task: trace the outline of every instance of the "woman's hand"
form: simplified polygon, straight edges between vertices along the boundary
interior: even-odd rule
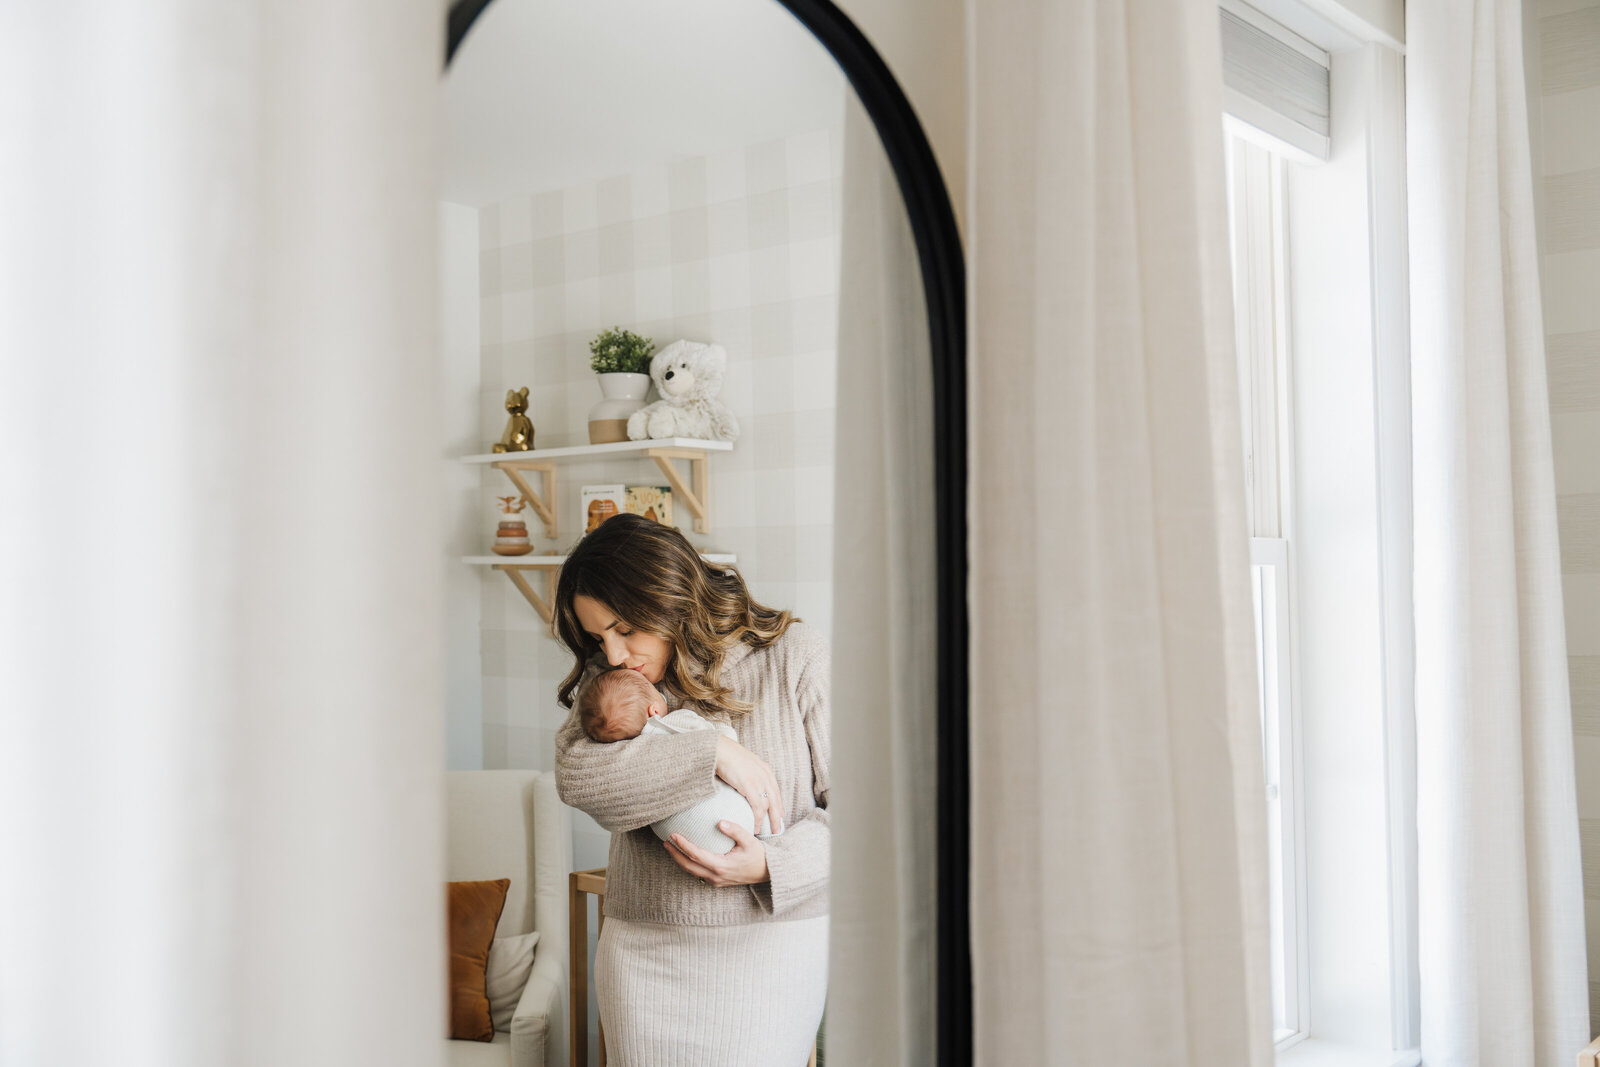
[[[739,743],[724,736],[719,736],[715,764],[715,774],[743,796],[752,808],[757,829],[762,828],[764,812],[767,817],[766,826],[771,834],[783,833],[784,816],[778,783],[770,766]]]
[[[718,855],[697,847],[679,834],[672,834],[672,842],[663,844],[675,862],[688,873],[717,887],[762,883],[770,880],[765,845],[741,825],[724,820],[718,823],[718,829],[736,842],[735,847],[727,853]]]

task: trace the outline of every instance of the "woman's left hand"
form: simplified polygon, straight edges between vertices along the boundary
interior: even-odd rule
[[[697,847],[679,834],[672,834],[672,842],[663,844],[675,862],[690,874],[710,884],[718,887],[766,882],[770,880],[765,845],[741,825],[722,820],[717,828],[735,841],[735,848],[724,854],[718,855]]]

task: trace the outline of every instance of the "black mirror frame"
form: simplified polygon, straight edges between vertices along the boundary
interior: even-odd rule
[[[972,995],[969,908],[969,792],[968,735],[969,691],[967,573],[966,293],[964,257],[953,208],[934,153],[911,104],[881,56],[850,19],[831,0],[778,0],[834,56],[875,126],[902,192],[918,253],[928,319],[934,404],[935,512],[938,622],[937,793],[937,1053],[940,1067],[972,1064]],[[447,12],[446,68],[473,24],[492,0],[455,0]]]

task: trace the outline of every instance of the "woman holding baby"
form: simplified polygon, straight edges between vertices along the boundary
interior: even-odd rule
[[[826,989],[828,925],[829,651],[824,637],[802,621],[754,601],[738,573],[705,564],[681,532],[628,513],[606,521],[578,545],[562,568],[555,599],[555,628],[576,659],[557,696],[573,712],[556,736],[556,779],[561,798],[612,831],[607,874],[606,919],[594,968],[609,1056],[621,1067],[797,1067],[804,1064],[822,1015]],[[599,674],[613,670],[636,670],[648,684],[606,688],[636,689],[641,716],[704,721],[719,728],[639,731],[637,726],[596,733],[593,695],[583,693]],[[726,852],[694,844],[679,833],[662,842],[649,827],[711,798],[721,781],[745,798],[762,837],[732,819],[717,824]],[[590,733],[575,707],[589,704]]]

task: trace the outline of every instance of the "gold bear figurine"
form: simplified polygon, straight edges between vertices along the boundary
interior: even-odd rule
[[[518,390],[508,390],[505,405],[510,415],[502,439],[493,445],[492,452],[497,453],[528,451],[533,450],[535,429],[531,421],[525,414],[528,404],[529,387]]]

